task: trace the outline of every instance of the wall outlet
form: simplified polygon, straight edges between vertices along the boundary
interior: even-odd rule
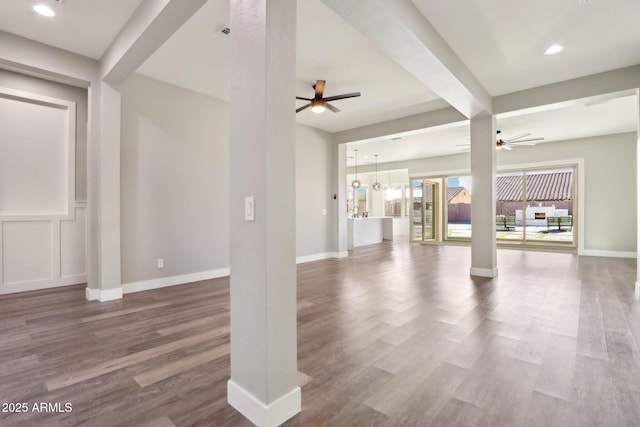
[[[325,208],[323,209],[322,210],[322,215],[325,216],[327,215],[327,209]]]
[[[164,268],[164,260],[162,259],[157,259],[157,268]]]

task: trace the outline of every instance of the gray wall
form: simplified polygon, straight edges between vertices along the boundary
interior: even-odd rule
[[[76,102],[76,148],[75,163],[76,183],[75,187],[76,193],[76,201],[87,202],[87,131],[88,97],[86,89],[71,86],[16,73],[6,70],[0,69],[0,86],[22,91],[38,94],[71,101]]]
[[[121,217],[122,282],[127,283],[213,270],[229,267],[229,110],[228,103],[139,75],[134,75],[122,86]],[[296,142],[297,256],[323,254],[331,251],[331,164],[335,150],[329,134],[303,126],[297,126]],[[164,258],[165,267],[158,270],[156,260]],[[327,208],[327,216],[322,215],[323,208]]]
[[[521,165],[584,158],[584,212],[577,213],[584,222],[584,249],[590,250],[632,252],[636,251],[636,140],[636,133],[625,133],[558,142],[538,144],[534,147],[522,147],[509,151],[499,151],[497,161],[498,169],[508,169],[510,165]],[[380,164],[379,170],[408,168],[410,175],[422,174],[426,175],[452,171],[469,171],[469,154],[464,154],[453,155],[399,162]],[[364,167],[363,171],[370,171],[371,167]]]
[[[332,251],[332,206],[335,202],[332,198],[332,164],[336,155],[330,134],[313,128],[297,125],[296,131],[296,256],[303,256],[320,254]],[[326,209],[326,215],[323,215],[323,209]]]

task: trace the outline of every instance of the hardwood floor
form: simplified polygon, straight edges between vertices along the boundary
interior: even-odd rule
[[[582,257],[569,254],[498,250],[500,276],[494,280],[469,278],[469,247],[413,245],[387,242],[354,250],[348,258],[303,264],[298,267],[298,352],[304,411],[284,424],[288,426],[498,426],[640,426],[640,305],[633,295],[636,260]],[[0,404],[10,404],[27,403],[28,413],[0,413],[1,426],[249,426],[248,422],[226,403],[226,382],[229,376],[228,279],[222,279],[126,295],[124,300],[106,303],[86,302],[83,285],[0,297]],[[54,412],[33,412],[33,404],[59,403]],[[66,403],[72,404],[72,412],[64,412]]]

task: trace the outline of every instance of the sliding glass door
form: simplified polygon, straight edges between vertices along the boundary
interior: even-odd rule
[[[411,238],[413,242],[432,241],[438,238],[437,227],[439,187],[438,182],[433,181],[426,179],[420,178],[411,180]]]

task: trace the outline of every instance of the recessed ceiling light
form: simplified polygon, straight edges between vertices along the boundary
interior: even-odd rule
[[[55,16],[55,12],[49,7],[45,5],[37,5],[33,7],[33,10],[40,14],[44,16],[50,17],[54,17]]]
[[[563,46],[555,44],[546,49],[545,54],[546,55],[552,55],[556,54],[560,52],[564,49]]]

